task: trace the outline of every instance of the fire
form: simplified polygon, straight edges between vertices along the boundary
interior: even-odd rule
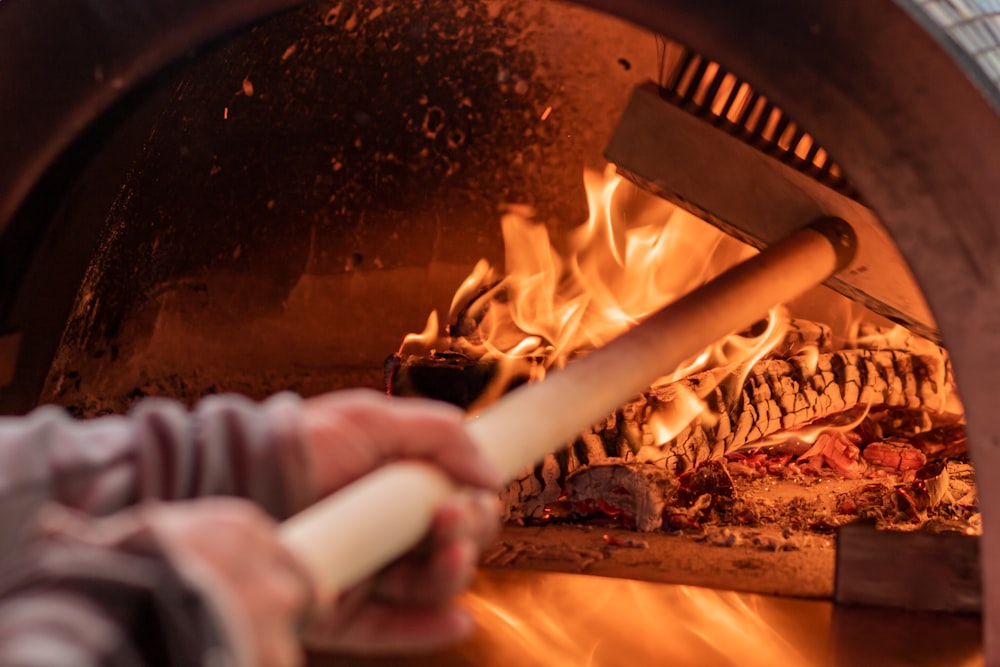
[[[650,416],[649,425],[654,434],[654,444],[658,446],[673,440],[682,430],[696,418],[704,413],[704,420],[712,419],[712,415],[708,411],[704,402],[692,391],[686,387],[679,385],[676,397],[661,410]]]
[[[411,350],[433,350],[435,342],[438,337],[439,325],[437,312],[433,310],[428,319],[424,329],[421,333],[412,333],[406,335],[400,348],[400,353],[408,352]]]
[[[481,259],[457,290],[448,315],[449,326],[443,332],[433,312],[423,333],[407,335],[399,353],[404,355],[443,349],[462,353],[473,359],[497,365],[493,385],[479,405],[494,399],[513,377],[542,380],[548,370],[560,368],[576,356],[600,347],[666,305],[756,252],[684,210],[643,192],[616,175],[610,164],[603,174],[585,171],[584,180],[590,212],[586,223],[559,237],[534,220],[531,208],[512,205],[501,220],[505,249],[505,273]],[[782,308],[771,312],[762,333],[734,335],[690,359],[658,382],[671,382],[708,368],[741,365],[747,369],[781,339],[787,318]],[[697,396],[661,419],[665,429],[678,430],[704,410]]]

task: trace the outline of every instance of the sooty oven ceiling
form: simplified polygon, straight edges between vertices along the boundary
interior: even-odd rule
[[[309,393],[351,384],[381,386],[381,364],[408,331],[419,330],[430,309],[445,309],[453,291],[477,258],[502,262],[498,220],[504,205],[528,203],[550,227],[573,227],[586,218],[582,168],[601,168],[603,146],[634,85],[657,75],[658,42],[652,34],[583,9],[542,2],[416,3],[386,7],[380,2],[323,2],[308,4],[229,40],[178,73],[162,90],[163,106],[149,111],[149,133],[112,208],[97,256],[91,264],[44,396],[88,411],[120,408],[140,394],[165,392],[190,399],[207,391],[236,390],[259,396],[288,387]]]

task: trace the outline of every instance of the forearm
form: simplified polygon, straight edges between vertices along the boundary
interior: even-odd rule
[[[214,495],[237,496],[253,500],[275,518],[285,518],[315,500],[316,493],[309,459],[300,424],[301,400],[292,394],[280,394],[260,404],[232,394],[204,399],[190,413],[175,402],[154,399],[143,402],[130,416],[131,437],[136,447],[136,491],[139,499],[179,500]]]
[[[235,495],[253,500],[278,519],[290,515],[316,498],[315,483],[299,427],[300,400],[289,393],[259,404],[234,395],[206,398],[191,411],[172,401],[153,399],[142,402],[132,414],[80,421],[55,408],[42,408],[23,418],[0,418],[0,554],[10,549],[35,511],[45,502],[54,501],[94,515],[106,515],[145,499],[175,500],[210,495]]]

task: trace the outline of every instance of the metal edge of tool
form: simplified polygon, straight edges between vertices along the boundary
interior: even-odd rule
[[[858,236],[858,253],[853,263],[825,284],[879,314],[931,340],[941,341],[936,324],[908,265],[872,210],[844,195],[663,99],[655,83],[637,87],[604,153],[626,178],[704,219],[728,233],[756,247],[761,248],[826,215],[847,219]]]

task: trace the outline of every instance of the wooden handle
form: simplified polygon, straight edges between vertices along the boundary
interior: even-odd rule
[[[851,260],[854,237],[844,222],[832,218],[799,231],[664,308],[608,344],[537,383],[525,385],[509,393],[467,423],[469,434],[506,479],[510,479],[606,416],[661,377],[720,338],[749,327],[773,307],[791,300],[824,281]],[[311,571],[323,594],[339,592],[372,574],[416,545],[426,533],[435,509],[457,489],[442,473],[427,464],[408,462],[383,467],[286,521],[281,528],[281,539]]]

